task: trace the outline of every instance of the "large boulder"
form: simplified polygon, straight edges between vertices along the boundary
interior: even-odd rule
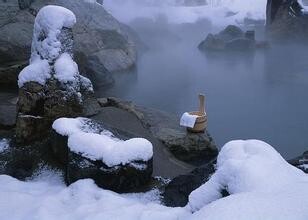
[[[22,65],[27,62],[30,55],[32,33],[35,16],[42,7],[46,5],[59,5],[68,8],[76,14],[77,18],[77,23],[74,29],[75,42],[74,53],[78,64],[79,62],[81,72],[86,74],[100,84],[109,84],[113,82],[112,76],[110,72],[121,71],[130,68],[135,64],[136,58],[136,52],[135,45],[132,41],[131,34],[127,32],[127,26],[125,28],[104,9],[102,5],[92,1],[58,0],[10,0],[8,1],[0,1],[0,67],[5,69],[0,69],[0,75],[10,79],[16,77],[19,70],[18,66]],[[6,80],[0,80],[0,84],[6,84]],[[12,74],[12,77],[7,76],[8,72]],[[13,80],[8,80],[11,84]]]
[[[107,129],[105,125],[99,123],[89,119],[83,118],[70,119],[68,118],[60,118],[53,123],[54,135],[52,139],[52,149],[55,156],[66,168],[66,182],[69,184],[81,179],[92,178],[98,186],[118,192],[126,192],[138,189],[148,183],[151,179],[153,168],[153,148],[151,143],[145,139],[139,138],[131,138],[124,134],[110,128]]]
[[[286,1],[280,0],[268,0],[267,3],[267,23],[266,21],[268,36],[274,40],[280,41],[289,40],[293,42],[298,41],[307,41],[308,33],[308,20],[307,7],[303,3],[303,1],[291,0]]]

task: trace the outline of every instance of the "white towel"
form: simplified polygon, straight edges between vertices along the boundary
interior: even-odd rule
[[[195,124],[196,120],[198,117],[199,116],[188,114],[190,113],[186,112],[182,115],[180,122],[180,125],[186,127],[193,128]]]

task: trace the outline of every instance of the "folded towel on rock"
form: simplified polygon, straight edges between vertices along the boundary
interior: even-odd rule
[[[196,115],[192,115],[187,112],[185,112],[182,116],[180,120],[180,125],[186,127],[193,128],[195,124],[196,120],[199,117]]]

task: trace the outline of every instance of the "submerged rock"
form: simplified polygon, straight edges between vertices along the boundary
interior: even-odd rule
[[[104,85],[109,84],[113,82],[111,72],[124,70],[132,67],[135,63],[137,58],[135,44],[127,31],[127,27],[125,27],[114,18],[98,3],[88,1],[62,0],[27,0],[19,1],[0,1],[0,35],[0,68],[5,67],[14,63],[18,63],[27,62],[30,55],[32,34],[33,27],[35,16],[41,8],[47,5],[59,5],[68,8],[76,14],[77,18],[77,23],[73,30],[75,38],[74,54],[77,62],[80,66],[80,71],[90,77],[94,81]],[[9,70],[15,78],[19,72],[18,68],[10,68]]]
[[[292,0],[287,1],[279,0],[267,0],[267,20],[266,24],[269,37],[275,40],[281,41],[282,40],[288,40],[292,42],[298,41],[303,41],[307,42],[308,32],[308,19],[307,6],[305,7],[302,3],[302,1]]]
[[[153,158],[152,144],[148,141],[144,139],[127,137],[128,135],[112,129],[92,120],[83,118],[70,119],[62,118],[55,121],[53,125],[54,131],[54,136],[52,139],[52,148],[55,156],[66,168],[66,182],[69,184],[81,179],[92,178],[98,186],[118,192],[126,192],[135,190],[145,185],[150,181],[153,170]]]

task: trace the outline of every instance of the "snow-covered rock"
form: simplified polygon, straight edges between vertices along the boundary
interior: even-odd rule
[[[72,29],[76,22],[76,18],[73,12],[63,7],[53,5],[49,5],[42,8],[38,13],[35,19],[31,55],[31,61],[35,61],[37,59],[41,59],[46,60],[50,63],[52,63],[58,58],[61,53],[70,52],[71,57],[73,54],[72,48],[73,40],[71,36],[62,36],[60,35],[66,32],[62,29],[68,29],[72,31]],[[60,38],[64,38],[63,40]]]
[[[47,79],[51,78],[51,69],[49,64],[47,60],[36,59],[29,65],[24,68],[20,73],[18,79],[18,84],[19,88],[23,87],[24,84],[28,82],[36,82],[42,85],[45,85],[47,80]]]
[[[218,219],[305,219],[308,217],[308,212],[304,204],[308,202],[307,192],[308,177],[305,173],[287,163],[275,149],[262,141],[252,140],[247,141],[233,141],[226,144],[222,149],[217,160],[217,169],[208,182],[191,193],[188,206],[195,214],[194,219],[209,219],[213,220]],[[221,192],[225,189],[231,195],[223,199]]]
[[[120,192],[129,190],[133,190],[147,183],[151,178],[152,170],[153,146],[148,140],[141,138],[128,138],[125,134],[119,135],[116,131],[112,132],[104,126],[92,120],[84,118],[60,118],[55,121],[52,126],[55,132],[52,147],[56,157],[63,161],[61,162],[67,165],[67,179],[69,184],[80,179],[89,178],[93,178],[99,186]]]
[[[90,80],[84,77],[79,74],[78,66],[73,59],[73,33],[72,28],[76,22],[75,15],[69,10],[60,6],[52,6],[50,5],[43,8],[39,11],[35,20],[32,48],[32,52],[29,66],[25,67],[19,75],[18,83],[19,87],[18,113],[16,134],[17,142],[22,143],[28,143],[44,136],[49,131],[52,121],[60,117],[68,116],[75,117],[84,114],[88,114],[87,110],[91,103],[95,103],[92,84]]]
[[[153,156],[153,147],[151,143],[145,139],[139,138],[130,139],[125,141],[114,136],[114,134],[109,131],[104,129],[98,133],[99,126],[87,119],[83,118],[59,118],[53,124],[53,129],[59,134],[68,136],[68,146],[70,150],[87,158],[95,161],[98,160],[102,160],[107,166],[112,167],[120,165],[125,165],[133,162],[134,161],[149,161]]]

